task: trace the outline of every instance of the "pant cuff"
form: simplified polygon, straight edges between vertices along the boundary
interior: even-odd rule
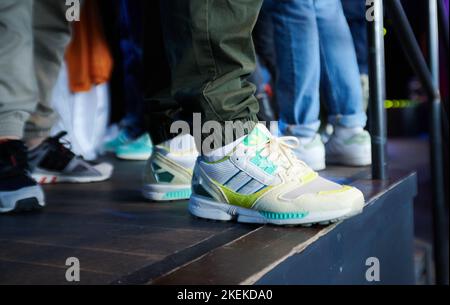
[[[23,137],[24,141],[27,141],[32,139],[41,138],[45,138],[49,137],[51,130],[52,129],[44,129],[28,128],[27,124],[26,126],[25,124],[25,131]]]
[[[280,131],[282,135],[287,136],[293,136],[298,137],[311,138],[315,136],[317,134],[320,127],[321,122],[320,121],[316,121],[312,123],[301,125],[288,124],[282,121],[280,121]]]
[[[361,127],[365,127],[367,122],[367,117],[366,113],[362,112],[360,113],[349,115],[332,115],[328,117],[328,122],[334,126],[339,126],[349,128]]]
[[[1,120],[0,125],[0,137],[6,137],[4,136],[12,137],[16,137],[22,139],[23,137],[24,131],[23,133],[25,123],[20,121],[5,119],[7,120]]]

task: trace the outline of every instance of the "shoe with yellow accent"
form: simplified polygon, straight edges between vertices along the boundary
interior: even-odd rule
[[[155,201],[167,201],[188,199],[191,195],[191,185],[193,169],[198,155],[195,145],[194,138],[190,135],[183,135],[175,138],[171,140],[156,146],[154,150],[153,154],[147,162],[144,174],[144,181],[142,193],[145,198]]]
[[[234,220],[245,223],[268,223],[278,225],[291,225],[328,224],[360,213],[364,205],[364,198],[362,193],[354,187],[342,186],[321,177],[296,157],[292,150],[299,144],[295,137],[284,137],[278,138],[271,135],[264,125],[258,124],[249,135],[244,138],[222,157],[211,157],[203,156],[199,158],[194,170],[192,193],[189,205],[189,211],[197,217],[225,221]]]

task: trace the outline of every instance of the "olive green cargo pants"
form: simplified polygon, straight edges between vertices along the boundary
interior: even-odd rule
[[[252,38],[252,32],[258,16],[263,0],[160,0],[161,10],[162,28],[166,51],[172,74],[171,95],[184,111],[190,113],[202,113],[202,122],[211,121],[216,121],[222,124],[227,121],[234,122],[238,121],[252,123],[257,122],[257,114],[259,110],[258,100],[254,97],[255,86],[247,81],[247,77],[255,70],[256,58]],[[160,102],[156,104],[160,113],[173,106],[173,102]],[[155,124],[160,128],[166,124]]]

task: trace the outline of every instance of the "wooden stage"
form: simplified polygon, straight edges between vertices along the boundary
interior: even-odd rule
[[[416,174],[392,172],[390,182],[371,181],[369,168],[331,168],[322,174],[336,181],[356,186],[364,192],[368,205],[363,214],[331,226],[300,227],[290,228],[215,222],[192,218],[187,211],[187,202],[151,203],[142,199],[139,191],[144,163],[114,161],[116,169],[110,182],[82,185],[51,185],[45,187],[48,206],[43,212],[0,216],[0,284],[73,284],[66,281],[66,258],[73,257],[79,258],[81,269],[81,284],[361,284],[365,284],[366,257],[378,257],[381,265],[381,283],[413,283],[413,220],[412,203],[416,193]]]

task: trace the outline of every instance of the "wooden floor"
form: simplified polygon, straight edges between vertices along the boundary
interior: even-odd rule
[[[191,217],[187,211],[187,202],[153,203],[144,201],[139,194],[143,162],[115,162],[115,174],[110,182],[82,185],[53,185],[45,187],[48,206],[43,212],[0,216],[0,284],[67,284],[65,277],[66,269],[65,262],[68,257],[78,257],[81,267],[81,284],[104,284],[191,283],[190,278],[197,276],[204,278],[201,283],[252,283],[252,277],[278,260],[295,247],[311,242],[329,229],[320,226],[308,228],[285,228],[205,221]],[[251,266],[242,266],[239,278],[225,274],[205,276],[208,266],[204,264],[202,268],[190,273],[186,266],[206,254],[217,251],[211,264],[222,264],[223,268],[236,263],[236,257],[230,256],[233,248],[226,246],[233,243],[243,246],[241,255],[245,256],[245,249],[265,249],[267,254],[254,262]],[[334,167],[323,174],[340,183],[355,185],[363,191],[369,203],[404,178],[404,174],[395,174],[389,183],[369,180],[369,169],[343,168]],[[174,279],[172,270],[185,269]]]

